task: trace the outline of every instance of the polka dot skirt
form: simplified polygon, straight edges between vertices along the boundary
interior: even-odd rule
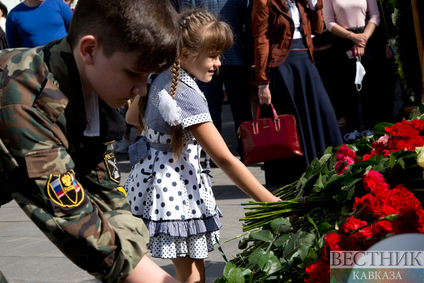
[[[201,148],[195,140],[186,140],[182,155],[176,161],[172,152],[165,152],[150,148],[149,154],[142,160],[134,166],[124,186],[133,214],[148,222],[154,222],[159,232],[149,230],[151,238],[149,246],[154,257],[171,258],[188,255],[193,258],[207,258],[207,252],[212,250],[215,243],[215,237],[219,237],[218,229],[222,226],[217,215],[219,213],[212,190],[209,184],[208,176],[202,173],[202,168],[200,164],[200,158]],[[170,143],[170,136],[148,128],[146,136],[151,143]],[[212,217],[215,225],[209,225]]]

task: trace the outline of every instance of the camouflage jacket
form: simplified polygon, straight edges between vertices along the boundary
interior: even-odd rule
[[[100,137],[86,137],[83,133],[87,125],[82,87],[77,68],[69,43],[66,38],[52,42],[45,46],[29,49],[9,49],[0,51],[0,140],[0,155],[7,158],[0,162],[0,170],[3,174],[14,170],[14,166],[19,165],[19,175],[22,180],[13,182],[15,187],[25,181],[36,180],[27,184],[36,185],[40,188],[28,188],[28,193],[34,190],[45,192],[52,175],[63,174],[71,170],[79,182],[88,192],[93,194],[104,189],[117,187],[120,181],[120,174],[110,144],[116,139],[122,137],[125,126],[124,120],[115,109],[111,108],[99,99],[100,117]],[[62,208],[53,207],[56,213]],[[3,186],[11,185],[3,182]]]

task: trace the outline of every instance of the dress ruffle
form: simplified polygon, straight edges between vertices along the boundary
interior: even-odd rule
[[[153,257],[165,259],[174,259],[178,257],[189,257],[195,259],[204,259],[208,257],[208,253],[214,250],[214,246],[219,239],[219,231],[215,231],[210,233],[196,235],[185,238],[173,237],[166,235],[161,234],[156,237],[152,238],[147,246],[151,251]]]
[[[219,218],[224,216],[217,206],[216,208],[216,214],[213,216],[207,218],[201,219],[175,220],[165,221],[151,221],[143,219],[143,220],[149,231],[150,237],[154,237],[161,234],[168,235],[172,237],[176,237],[187,238],[195,235],[208,233],[219,230],[223,226]]]

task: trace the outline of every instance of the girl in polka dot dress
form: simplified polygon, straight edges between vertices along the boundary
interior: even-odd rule
[[[180,18],[183,42],[180,59],[172,69],[157,76],[150,88],[148,96],[136,98],[127,113],[127,122],[138,126],[143,135],[138,137],[129,150],[131,164],[134,164],[124,187],[134,215],[143,219],[150,233],[150,241],[148,245],[153,257],[172,259],[178,279],[183,282],[205,282],[205,265],[204,260],[213,249],[219,234],[221,213],[216,204],[207,171],[203,169],[200,163],[200,156],[202,148],[236,185],[257,201],[279,201],[276,197],[263,187],[243,164],[231,154],[224,141],[212,122],[206,99],[196,84],[195,79],[208,83],[221,64],[219,55],[231,46],[233,37],[230,27],[225,23],[217,20],[210,14],[204,11],[195,10],[183,13]]]

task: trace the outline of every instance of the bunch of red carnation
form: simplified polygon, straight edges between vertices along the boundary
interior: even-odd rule
[[[337,175],[343,174],[347,168],[347,166],[357,163],[359,160],[356,155],[354,151],[350,149],[347,145],[344,144],[336,151],[335,156],[336,162],[335,169],[337,173]]]
[[[322,254],[321,259],[306,268],[306,272],[309,276],[304,282],[330,282],[330,251],[355,251],[366,250],[377,241],[391,234],[414,233],[424,233],[424,212],[420,203],[413,193],[407,189],[404,185],[400,184],[392,189],[382,174],[371,169],[363,178],[363,187],[368,193],[360,198],[356,197],[353,205],[354,215],[346,219],[345,223],[341,225],[337,233],[333,232],[325,236],[325,244]]]
[[[424,119],[416,119],[411,121],[404,120],[395,124],[391,128],[386,127],[385,129],[388,134],[379,138],[377,141],[372,143],[371,145],[373,149],[370,153],[363,156],[363,161],[367,160],[374,155],[380,156],[382,153],[386,158],[391,152],[395,152],[401,150],[415,150],[416,147],[421,147],[424,143]]]

